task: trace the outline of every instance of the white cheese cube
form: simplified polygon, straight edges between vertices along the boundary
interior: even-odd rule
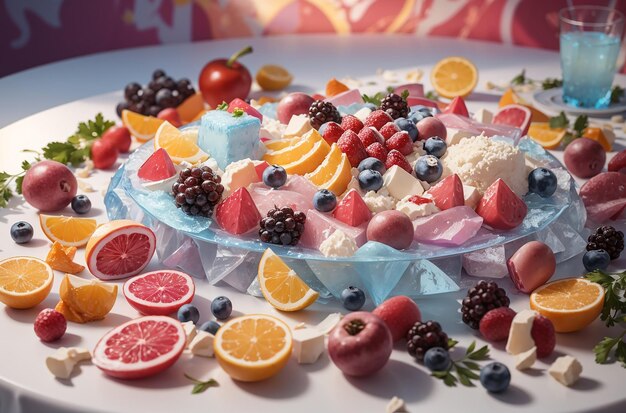
[[[484,108],[482,108],[474,114],[474,116],[475,120],[481,123],[492,123],[493,117],[493,113],[488,110]]]
[[[447,145],[450,146],[457,144],[464,138],[475,136],[473,132],[471,132],[453,128],[447,128],[446,141]]]
[[[194,337],[196,336],[197,332],[195,325],[192,321],[188,321],[183,323],[182,324],[184,332],[185,330],[186,336],[186,347],[190,347],[189,346]]]
[[[467,185],[463,185],[465,205],[475,209],[478,205],[482,196],[479,191],[475,187]]]
[[[301,114],[303,115],[293,115],[290,120],[284,132],[284,138],[300,137],[312,129],[309,119],[307,115]]]
[[[578,360],[571,356],[563,356],[556,359],[552,365],[548,368],[548,373],[558,381],[566,386],[570,386],[578,380],[583,370],[582,366]]]
[[[395,396],[389,401],[389,402],[386,407],[386,413],[397,413],[406,412],[406,406],[404,400]]]
[[[506,351],[510,354],[516,355],[531,349],[535,345],[531,335],[531,331],[536,312],[531,310],[525,310],[518,313],[514,318],[510,328],[508,340],[506,346]]]
[[[91,359],[91,355],[88,349],[73,347],[69,348],[61,347],[52,355],[47,357],[45,361],[48,370],[56,377],[62,379],[66,379],[70,378],[75,366],[77,362]]]
[[[213,348],[214,336],[208,332],[202,331],[198,331],[194,338],[190,341],[189,348],[192,354],[196,356],[207,357],[214,357],[214,346]]]
[[[342,317],[342,313],[331,313],[323,320],[319,324],[314,327],[325,335],[329,334],[332,329],[338,324]]]
[[[403,169],[396,165],[395,165],[386,171],[383,177],[385,186],[390,195],[397,199],[402,199],[408,196],[417,195],[423,195],[424,189],[419,181],[414,177]]]
[[[515,365],[516,369],[520,370],[524,370],[532,367],[536,360],[536,346],[533,346],[530,350],[520,353],[516,356]]]
[[[353,115],[357,118],[362,122],[364,122],[367,117],[372,111],[371,109],[367,107],[364,107],[360,109]]]
[[[306,329],[295,330],[292,335],[293,341],[293,351],[299,364],[311,364],[316,362],[324,351],[325,347],[324,338],[324,333],[316,328],[304,328]]]
[[[260,181],[254,164],[251,159],[246,158],[229,164],[226,168],[222,179],[222,183],[224,187],[224,194],[227,196],[242,187],[246,187],[252,183]]]

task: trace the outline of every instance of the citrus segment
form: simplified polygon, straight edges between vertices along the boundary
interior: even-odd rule
[[[197,143],[198,137],[197,130],[191,129],[181,131],[167,121],[161,125],[156,133],[154,141],[155,150],[162,148],[166,150],[171,159],[174,163],[178,164],[184,161],[194,164],[208,159],[208,154],[201,150]]]
[[[122,110],[122,122],[129,130],[132,135],[140,142],[147,142],[154,137],[158,129],[165,120],[150,116],[145,116],[129,110]]]
[[[325,89],[325,93],[327,97],[331,97],[347,91],[349,90],[349,87],[335,78],[331,78],[327,83]]]
[[[265,90],[272,91],[280,90],[286,88],[291,84],[293,77],[284,67],[277,65],[263,65],[256,74],[256,80],[260,87]]]
[[[300,138],[292,138],[297,139],[281,149],[268,151],[263,157],[263,159],[270,164],[275,164],[282,165],[297,161],[303,156],[313,149],[314,145],[323,139],[316,130],[312,130]]]
[[[123,291],[125,297],[131,306],[141,313],[147,315],[167,315],[176,311],[183,305],[189,303],[193,299],[195,291],[195,286],[192,278],[188,275],[182,272],[170,270],[160,270],[139,275],[129,280],[124,284]]]
[[[322,163],[312,172],[305,176],[314,184],[319,186],[330,180],[334,175],[341,162],[343,154],[337,145],[333,143],[328,154]]]
[[[76,247],[68,247],[64,248],[58,241],[55,241],[52,246],[46,258],[46,262],[55,270],[67,273],[74,274],[82,272],[85,268],[85,267],[72,261],[76,251]]]
[[[311,150],[302,156],[300,159],[290,163],[282,164],[285,170],[289,174],[293,174],[304,175],[314,170],[324,159],[330,150],[330,147],[325,140],[321,140],[316,142]]]
[[[116,300],[118,288],[116,284],[104,283],[94,279],[89,280],[72,275],[66,274],[59,288],[59,295],[62,303],[62,307],[67,307],[70,311],[68,320],[81,323],[103,319],[111,310]]]
[[[292,338],[289,328],[285,323],[274,317],[266,315],[246,315],[229,321],[218,330],[214,342],[214,349],[216,357],[221,367],[235,380],[251,382],[266,379],[275,375],[285,366],[289,359],[292,349]]]
[[[37,305],[47,297],[51,290],[54,277],[52,269],[47,263],[36,258],[19,256],[10,258],[0,261],[0,301],[9,307],[17,309],[24,309],[31,308]]]
[[[273,151],[277,151],[294,145],[301,141],[301,137],[296,137],[292,138],[272,140],[264,142],[266,149]]]
[[[606,152],[610,152],[612,149],[612,144],[606,136],[602,129],[598,127],[587,127],[583,132],[582,137],[590,139],[596,141],[601,144],[601,145]]]
[[[530,137],[538,143],[544,148],[549,149],[557,149],[567,132],[565,128],[551,128],[548,122],[532,122],[528,131],[528,136]]]
[[[96,229],[97,223],[95,219],[89,218],[84,218],[60,216],[55,216],[39,214],[40,224],[44,233],[53,243],[58,242],[65,247],[70,246],[81,247],[86,244]]]
[[[282,259],[275,254],[269,247],[263,254],[258,269],[258,279],[262,293],[267,301],[275,308],[282,311],[296,311],[307,307],[313,303],[318,298],[319,294],[307,286],[292,269],[287,266]]]
[[[602,310],[604,299],[604,290],[601,285],[582,278],[569,278],[551,282],[536,289],[530,296],[530,307],[551,320],[557,332],[570,332],[577,331],[585,327],[597,318]]]
[[[197,91],[197,93],[191,96],[186,99],[178,106],[176,108],[182,122],[186,124],[194,120],[197,116],[199,114],[204,111],[205,107],[203,98],[201,93]]]
[[[502,96],[499,102],[499,107],[506,106],[512,104],[517,104],[527,107],[531,112],[531,122],[549,122],[549,116],[539,110],[531,105],[520,96],[514,92],[513,88],[507,88],[507,89]]]
[[[328,181],[322,185],[322,188],[326,188],[332,192],[337,196],[339,196],[345,192],[352,178],[351,169],[351,165],[346,154],[342,154],[342,159],[340,164],[336,171],[334,176]]]
[[[478,72],[474,64],[470,61],[462,57],[447,57],[438,62],[433,69],[431,73],[431,84],[440,96],[451,99],[458,96],[465,97],[471,93],[476,86],[478,79]]]

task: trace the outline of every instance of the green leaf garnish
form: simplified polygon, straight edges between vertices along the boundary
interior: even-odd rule
[[[621,99],[624,95],[624,89],[617,85],[612,88],[610,98],[610,103],[619,103]]]
[[[236,118],[241,117],[245,114],[244,110],[240,108],[235,108],[233,111],[232,116]]]
[[[216,107],[216,110],[221,110],[226,111],[228,107],[228,104],[224,101]]]
[[[210,379],[206,381],[201,381],[190,376],[185,373],[184,375],[186,378],[194,383],[194,385],[192,389],[191,394],[198,394],[202,393],[211,387],[218,387],[219,383],[214,379]]]
[[[425,94],[425,98],[432,100],[439,100],[439,96],[436,92],[431,90],[432,91],[427,91]]]
[[[585,129],[589,126],[588,117],[587,115],[579,115],[575,120],[573,127],[574,131],[576,131],[579,137],[583,135]]]
[[[567,117],[564,112],[560,112],[559,115],[550,118],[549,120],[549,124],[550,128],[565,128],[569,126],[569,121]]]
[[[468,347],[463,358],[457,361],[452,360],[450,367],[444,371],[434,371],[430,375],[442,380],[448,387],[455,387],[458,382],[467,387],[475,387],[473,380],[479,379],[479,375],[476,373],[480,371],[480,365],[475,361],[481,361],[489,359],[489,347],[486,345],[476,350],[476,343],[474,340]],[[449,348],[451,343],[455,346],[458,342],[455,340],[449,339]]]
[[[515,76],[510,82],[511,85],[523,85],[527,82],[525,74],[525,69],[522,69],[521,73]]]
[[[542,89],[545,90],[561,87],[563,83],[561,79],[555,78],[547,78],[542,81]]]

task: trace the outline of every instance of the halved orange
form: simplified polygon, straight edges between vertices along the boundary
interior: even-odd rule
[[[170,123],[165,121],[159,128],[155,135],[154,142],[155,150],[164,148],[174,163],[179,164],[184,161],[194,164],[207,160],[209,156],[197,145],[198,137],[197,129],[189,129],[182,131],[177,128]]]
[[[528,136],[530,137],[546,149],[557,149],[568,131],[564,128],[551,128],[549,122],[532,122],[528,131]]]
[[[165,120],[150,116],[145,116],[129,110],[122,110],[122,122],[129,130],[132,136],[133,136],[140,142],[146,142],[154,137],[158,129]]]
[[[292,337],[288,326],[280,320],[268,315],[255,314],[239,317],[231,320],[226,323],[217,331],[214,342],[214,352],[219,364],[233,379],[248,382],[260,381],[271,377],[278,373],[287,363],[290,357],[292,349]]]
[[[277,65],[263,65],[256,74],[256,80],[260,87],[265,90],[272,91],[281,90],[289,86],[293,80],[293,76],[284,67]]]
[[[24,309],[31,308],[39,304],[47,297],[51,290],[53,282],[54,276],[52,268],[45,262],[37,258],[21,256],[17,256],[0,261],[0,301],[9,307],[17,309]]]
[[[63,313],[69,321],[81,323],[103,319],[111,310],[116,300],[118,288],[116,284],[106,283],[93,279],[89,280],[72,275],[66,274],[59,288],[59,294],[61,301],[57,306],[57,310]]]
[[[349,87],[335,78],[332,78],[327,82],[325,90],[325,93],[327,97],[331,97],[339,94],[349,90]]]
[[[600,315],[604,302],[604,290],[601,285],[582,278],[567,278],[548,283],[534,290],[530,297],[530,308],[536,311],[551,320],[557,332],[571,332],[580,330],[590,324]]]
[[[430,79],[433,87],[440,96],[451,99],[458,96],[465,97],[471,93],[476,86],[478,81],[478,71],[475,65],[466,58],[453,56],[445,58],[439,61],[432,70]]]
[[[55,216],[39,214],[40,224],[44,233],[53,243],[57,242],[66,247],[70,246],[81,247],[86,245],[97,226],[96,220],[92,218],[69,217],[63,216]]]
[[[186,99],[178,106],[176,108],[181,120],[185,124],[191,122],[202,112],[205,110],[205,104],[201,92],[197,92],[197,93],[191,96]]]

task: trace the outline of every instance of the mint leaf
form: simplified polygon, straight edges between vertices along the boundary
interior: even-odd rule
[[[206,381],[201,381],[190,376],[185,373],[183,376],[194,383],[194,385],[192,389],[191,394],[198,394],[202,393],[211,387],[218,387],[219,383],[214,379],[210,379]]]
[[[582,136],[584,132],[584,131],[588,126],[589,124],[587,115],[579,115],[575,120],[574,124],[573,129],[577,132],[578,136]]]
[[[561,79],[555,78],[546,78],[546,79],[542,81],[542,89],[545,90],[561,87],[563,83]]]
[[[61,163],[66,164],[70,161],[71,154],[75,151],[74,145],[68,142],[51,142],[43,148],[43,157],[46,159],[54,160]]]
[[[617,85],[612,88],[610,98],[610,103],[619,103],[621,99],[624,95],[624,89]]]
[[[401,94],[402,99],[406,100],[407,99],[409,95],[409,92],[406,88]]]
[[[514,77],[510,82],[511,85],[524,85],[527,81],[525,75],[525,69],[522,69],[521,73]]]
[[[235,108],[233,111],[232,116],[236,118],[242,117],[244,114],[245,113],[243,109],[239,108]]]
[[[224,101],[216,107],[216,110],[221,110],[226,111],[228,107],[228,104]]]
[[[435,101],[439,99],[439,95],[434,91],[429,91],[425,93],[425,98],[432,100],[436,100]]]
[[[549,121],[549,126],[554,129],[557,128],[564,128],[569,126],[569,121],[567,117],[564,112],[560,112],[559,115],[550,118]]]

